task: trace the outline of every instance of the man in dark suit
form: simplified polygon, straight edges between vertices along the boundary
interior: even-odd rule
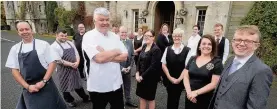
[[[127,61],[123,62],[120,63],[120,67],[122,74],[124,90],[125,100],[125,105],[132,107],[138,107],[137,105],[131,102],[131,98],[130,94],[131,88],[131,76],[130,71],[131,73],[131,68],[134,62],[133,61],[132,57],[134,53],[133,45],[131,40],[127,39],[127,28],[126,28],[123,26],[121,26],[119,30],[119,33],[121,41],[122,41],[126,48],[128,52],[128,54]]]
[[[245,25],[238,28],[235,32],[232,42],[232,46],[235,56],[228,59],[225,66],[221,76],[220,81],[216,89],[213,97],[210,104],[209,109],[265,109],[266,107],[267,99],[269,95],[270,91],[270,87],[272,83],[273,79],[273,73],[271,69],[266,65],[254,54],[255,50],[259,47],[260,34],[261,34],[257,26],[251,25]]]
[[[81,24],[78,24],[78,31],[73,37],[73,42],[75,45],[79,54],[80,58],[80,62],[78,68],[81,78],[85,79],[85,75],[83,71],[84,67],[84,58],[82,52],[82,43],[83,35],[84,35],[86,31],[85,32],[85,27],[83,23],[79,23]]]

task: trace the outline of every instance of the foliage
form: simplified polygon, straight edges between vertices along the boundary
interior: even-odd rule
[[[84,22],[84,21],[86,14],[85,9],[85,5],[84,1],[78,1],[78,7],[75,18],[76,20],[76,17],[79,17],[80,21],[83,22]]]
[[[277,45],[276,47],[277,41],[277,35],[276,37],[277,29],[277,2],[273,1],[257,1],[259,2],[255,2],[253,6],[244,19],[242,19],[241,24],[242,25],[257,25],[259,28],[261,32],[262,37],[261,40],[261,45],[257,51],[257,54],[267,65],[272,66],[277,63]]]
[[[1,26],[4,25],[6,25],[6,17],[4,7],[3,1],[1,1]]]
[[[54,12],[56,10],[54,9],[58,7],[58,6],[56,1],[46,1],[45,4],[46,6],[45,7],[46,19],[48,23],[47,28],[48,26],[48,30],[52,30],[50,32],[56,31],[52,29],[54,29],[54,26],[57,21],[56,19],[57,19]]]
[[[58,7],[57,9],[56,7],[54,13],[57,18],[58,22],[60,28],[65,28],[71,25],[74,19],[76,11],[74,10],[69,11],[62,7]]]
[[[18,19],[21,20],[25,20],[26,12],[27,11],[26,4],[28,2],[24,1],[21,1],[20,3],[19,12],[17,14]]]

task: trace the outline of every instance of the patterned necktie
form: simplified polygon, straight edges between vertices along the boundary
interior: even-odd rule
[[[123,43],[126,47],[126,41],[124,40],[122,40]]]
[[[238,67],[241,63],[237,60],[234,59],[230,69],[229,72],[229,74],[227,75],[229,75],[233,74],[237,69],[238,71]]]

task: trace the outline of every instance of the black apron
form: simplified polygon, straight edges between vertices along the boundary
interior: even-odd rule
[[[51,77],[46,85],[37,92],[33,93],[29,93],[29,91],[25,89],[24,88],[17,104],[16,109],[67,109],[67,107],[64,101],[61,97],[55,84]],[[20,72],[23,78],[28,84],[32,85],[42,80],[47,71],[41,64],[38,57],[37,52],[35,49],[35,38],[33,41],[33,50],[29,52],[25,53],[21,53],[22,46],[23,42],[21,44],[20,49],[18,55],[18,59],[20,68]]]
[[[82,88],[81,81],[81,77],[80,77],[78,69],[75,69],[69,66],[65,66],[60,64],[57,65],[57,70],[58,80],[60,84],[59,84],[61,92],[71,92],[75,90],[75,89],[79,89]],[[70,48],[66,49],[63,48],[61,44],[57,41],[55,41],[59,44],[63,51],[63,56],[60,58],[69,62],[76,62],[76,56],[75,51],[71,44],[67,42],[65,43],[69,44]]]

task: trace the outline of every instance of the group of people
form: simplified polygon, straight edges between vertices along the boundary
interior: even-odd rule
[[[94,19],[95,28],[86,32],[84,24],[78,24],[78,32],[73,38],[73,43],[68,40],[66,31],[60,28],[56,33],[56,41],[51,45],[42,40],[34,38],[31,26],[28,22],[23,21],[16,23],[16,28],[22,41],[12,47],[7,60],[6,67],[11,68],[13,76],[18,83],[24,88],[16,108],[21,109],[67,109],[66,101],[69,106],[77,106],[69,92],[75,91],[85,102],[91,101],[93,105],[92,109],[104,109],[109,102],[111,109],[124,109],[125,105],[133,107],[138,107],[135,103],[131,102],[131,69],[136,64],[135,79],[137,81],[136,94],[139,98],[139,109],[146,109],[148,103],[149,109],[155,109],[155,101],[156,91],[160,80],[166,88],[167,94],[167,109],[178,109],[181,93],[185,90],[186,95],[185,106],[186,109],[265,109],[273,78],[272,70],[257,57],[254,52],[259,47],[260,43],[261,34],[257,26],[251,25],[245,25],[237,28],[231,41],[231,46],[235,56],[228,57],[229,51],[229,40],[223,36],[223,25],[219,23],[214,26],[214,35],[207,34],[202,36],[198,34],[200,29],[197,25],[193,26],[193,35],[183,42],[184,32],[181,28],[176,28],[171,35],[167,24],[162,25],[160,31],[155,40],[155,32],[151,30],[138,29],[138,35],[131,40],[127,37],[128,30],[125,26],[116,27],[109,31],[110,27],[110,16],[109,11],[105,8],[96,8],[94,11]],[[59,90],[56,86],[51,76],[56,68],[59,86]],[[89,95],[86,94],[80,81],[83,77],[86,81]],[[58,91],[62,92],[64,101]]]

